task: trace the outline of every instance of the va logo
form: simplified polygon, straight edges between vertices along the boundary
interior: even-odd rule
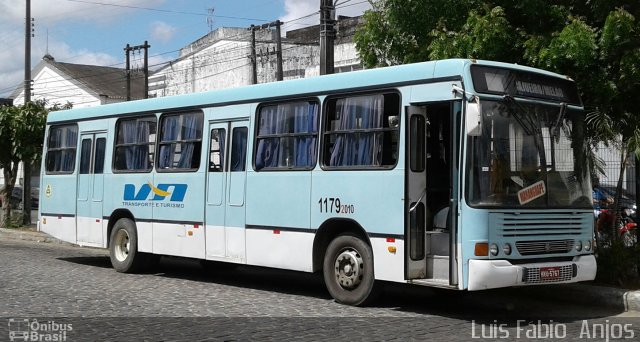
[[[151,194],[153,197],[149,200],[156,201],[161,201],[170,196],[170,201],[175,202],[183,202],[188,187],[187,184],[160,184],[156,187],[150,183],[142,185],[136,192],[136,186],[133,184],[125,184],[124,193],[124,201],[141,201],[148,200]]]

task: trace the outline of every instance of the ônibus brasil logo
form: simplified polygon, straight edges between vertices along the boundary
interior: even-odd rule
[[[184,208],[184,203],[182,203],[186,194],[188,186],[187,184],[174,184],[170,183],[164,184],[159,184],[155,187],[152,183],[148,182],[146,184],[142,184],[136,191],[136,184],[125,184],[123,196],[123,205],[131,207],[155,207],[178,208]],[[169,202],[164,201],[168,198]]]

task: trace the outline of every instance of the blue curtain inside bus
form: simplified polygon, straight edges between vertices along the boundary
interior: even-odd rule
[[[124,144],[139,144],[137,145],[125,146],[125,165],[127,170],[143,170],[149,168],[149,159],[148,161],[149,147],[147,144],[149,140],[149,136],[151,132],[150,127],[154,122],[143,120],[127,120],[120,123],[120,127]]]
[[[256,152],[256,169],[282,167],[310,167],[314,165],[315,159],[316,143],[318,103],[302,102],[263,107],[260,112],[258,135],[258,144]]]
[[[47,161],[46,170],[50,172],[71,172],[74,170],[75,162],[75,152],[77,141],[77,126],[62,126],[52,128],[50,132],[49,145],[48,147],[50,150],[47,155]]]
[[[382,160],[383,132],[367,131],[368,130],[383,128],[384,108],[384,95],[374,95],[340,99],[336,100],[336,111],[338,122],[335,128],[338,132],[329,162],[329,166],[354,166],[381,165]],[[350,130],[358,130],[358,132],[343,132]]]
[[[245,171],[246,158],[247,136],[247,127],[237,127],[233,129],[233,133],[231,149],[231,165],[230,171]]]
[[[162,122],[162,132],[160,149],[159,158],[159,168],[163,169],[172,167],[172,160],[174,145],[171,143],[164,143],[168,141],[170,142],[177,139],[178,131],[178,124],[179,116],[165,116]]]
[[[180,168],[197,168],[196,164],[199,166],[199,162],[194,163],[194,152],[196,145],[201,143],[198,141],[194,141],[201,138],[201,129],[202,125],[201,120],[201,116],[196,114],[186,115],[184,117],[182,128],[182,140],[192,140],[189,142],[182,143],[182,149],[179,161],[177,167]],[[195,157],[200,158],[197,154]]]
[[[190,114],[174,115],[164,117],[162,123],[160,152],[159,157],[159,168],[163,169],[172,168],[179,168],[184,169],[197,168],[199,165],[199,158],[194,165],[194,156],[195,152],[199,153],[199,149],[196,149],[196,143],[199,147],[201,137],[202,121],[202,116],[199,112]],[[173,163],[176,161],[176,154],[180,154],[176,164]]]

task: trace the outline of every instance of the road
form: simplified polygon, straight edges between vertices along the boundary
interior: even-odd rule
[[[8,339],[8,329],[26,329],[10,325],[17,319],[29,319],[29,328],[37,328],[46,322],[55,331],[68,324],[74,329],[65,332],[65,340],[274,340],[406,340],[465,341],[474,338],[524,340],[529,329],[535,327],[550,328],[566,340],[584,340],[584,324],[607,324],[612,327],[607,334],[616,333],[618,327],[625,338],[630,334],[623,329],[631,328],[635,338],[640,338],[640,319],[633,314],[610,309],[547,301],[542,298],[531,298],[527,293],[514,289],[468,293],[439,290],[399,284],[388,284],[380,299],[371,306],[362,308],[336,304],[327,293],[320,276],[290,271],[242,266],[229,270],[204,271],[195,260],[165,257],[153,272],[142,274],[119,274],[112,269],[106,251],[100,249],[82,248],[58,244],[10,240],[0,238],[0,317],[10,324],[0,323],[0,340]]]

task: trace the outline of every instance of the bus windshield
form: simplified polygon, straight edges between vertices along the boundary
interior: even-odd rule
[[[584,141],[584,116],[582,112],[562,107],[539,104],[520,104],[507,95],[503,101],[487,100],[482,101],[482,113],[483,119],[482,134],[468,138],[467,198],[469,205],[480,207],[529,208],[589,208],[591,204],[591,186]]]

